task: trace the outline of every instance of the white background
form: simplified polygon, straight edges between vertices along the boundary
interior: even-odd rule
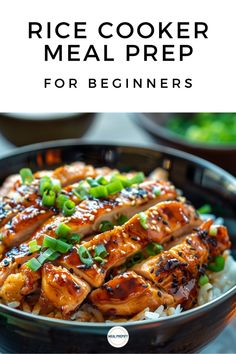
[[[236,51],[235,38],[236,32],[235,9],[235,0],[220,1],[216,0],[200,0],[196,1],[182,0],[127,0],[112,1],[108,0],[72,0],[68,1],[58,0],[9,0],[1,1],[0,22],[0,111],[82,111],[102,111],[106,112],[137,111],[236,111],[235,91],[236,73]],[[156,37],[146,41],[135,36],[128,40],[122,40],[116,37],[111,40],[98,39],[97,28],[102,21],[109,21],[115,24],[126,21],[136,25],[145,21],[154,23],[174,21],[202,21],[209,24],[208,39],[183,40],[194,47],[194,54],[182,62],[143,62],[142,56],[129,63],[123,60],[126,44],[138,44],[141,48],[144,43],[157,45],[169,43],[179,45],[182,40],[161,41]],[[192,78],[194,86],[190,89],[183,88],[155,89],[116,89],[111,87],[107,89],[88,89],[87,84],[88,77],[103,78],[155,78]],[[60,62],[56,61],[44,62],[44,46],[47,42],[53,47],[57,44],[81,44],[81,59],[88,44],[95,44],[99,52],[104,44],[109,44],[112,54],[120,60],[113,62],[98,62],[91,60],[87,62]],[[28,21],[37,21],[44,24],[48,21],[55,23],[63,21],[71,22],[80,21],[87,21],[87,38],[79,41],[72,38],[61,40],[55,37],[51,39],[28,39]],[[44,77],[67,79],[71,77],[79,80],[79,88],[52,88],[44,89]]]

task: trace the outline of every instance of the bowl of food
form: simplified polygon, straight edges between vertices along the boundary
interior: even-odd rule
[[[0,113],[0,126],[1,132],[9,141],[18,146],[26,145],[44,141],[59,139],[78,138],[84,135],[90,127],[94,119],[94,115],[90,113],[32,113],[27,112],[25,113]]]
[[[185,151],[192,153],[209,160],[224,168],[235,175],[236,173],[236,168],[232,161],[236,154],[236,113],[148,113],[136,115],[135,116],[136,121],[161,143]]]
[[[191,352],[199,350],[219,334],[236,313],[236,269],[234,257],[236,253],[236,179],[213,164],[188,154],[158,145],[149,148],[108,144],[90,144],[77,140],[67,140],[25,147],[13,152],[0,160],[1,199],[0,326],[1,352],[95,353],[100,352],[160,352]]]

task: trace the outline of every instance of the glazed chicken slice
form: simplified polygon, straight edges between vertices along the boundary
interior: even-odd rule
[[[140,275],[148,288],[152,283],[152,288],[156,289],[158,299],[156,308],[161,305],[165,305],[177,306],[179,303],[185,309],[190,308],[196,304],[196,299],[198,292],[198,279],[200,275],[204,274],[208,263],[216,256],[221,254],[230,247],[230,243],[226,228],[222,226],[217,226],[217,232],[211,237],[211,231],[212,220],[206,222],[196,231],[187,237],[183,242],[167,251],[163,251],[159,255],[152,257],[133,267],[128,277],[129,281],[123,285],[126,273],[121,276],[116,277],[109,281],[102,287],[92,292],[89,298],[92,303],[100,310],[104,313],[120,315],[134,315],[135,302],[139,304],[136,307],[136,313],[141,311],[150,305],[145,304],[145,293],[140,297],[140,291],[135,292],[131,285],[136,282],[136,274]],[[116,291],[117,288],[125,289],[123,294]],[[155,310],[152,305],[151,310]],[[124,309],[121,308],[124,303]],[[127,309],[130,305],[130,311]]]
[[[90,199],[80,202],[76,207],[75,213],[69,217],[65,217],[62,215],[55,215],[45,222],[39,230],[30,238],[37,240],[37,243],[41,245],[46,234],[57,239],[56,230],[61,223],[67,224],[71,229],[71,233],[77,233],[81,236],[85,236],[99,231],[100,226],[103,220],[114,222],[119,215],[123,215],[130,217],[139,212],[161,201],[173,199],[177,196],[176,191],[169,182],[165,182],[145,181],[137,187],[132,187],[127,190],[125,189],[115,195],[111,195],[108,199]],[[23,237],[28,237],[32,232],[31,224],[34,229],[37,219],[35,215],[30,214],[27,219],[25,215],[22,219],[16,221],[15,225],[13,224],[9,230],[6,225],[2,231],[2,240],[9,246],[20,242]],[[18,249],[13,249],[13,255],[11,251],[7,253],[5,258],[0,264],[0,287],[3,281],[16,263],[23,263],[26,257],[26,251],[28,248],[28,243],[20,245]],[[44,213],[38,212],[39,217],[47,219],[49,213],[53,214],[54,209],[47,209]],[[153,192],[156,187],[160,193],[156,196]],[[6,269],[4,262],[9,264]],[[19,214],[18,217],[19,218],[23,214]],[[24,216],[27,210],[23,213]],[[29,231],[26,235],[27,229]]]
[[[188,236],[179,244],[166,251],[165,251],[158,255],[150,258],[134,266],[133,270],[146,278],[151,280],[157,284],[161,284],[166,290],[169,285],[168,291],[170,290],[173,282],[173,277],[174,272],[178,272],[175,277],[176,289],[179,283],[184,282],[184,273],[188,271],[192,278],[197,279],[199,272],[204,271],[204,267],[216,256],[221,254],[231,246],[227,230],[224,226],[213,227],[217,230],[216,236],[210,236],[209,231],[213,223],[213,220],[208,220],[201,225],[195,232]]]
[[[97,169],[90,165],[86,165],[80,162],[78,162],[70,165],[66,165],[58,168],[53,171],[40,171],[34,174],[34,179],[31,184],[22,184],[21,179],[15,177],[16,180],[12,187],[12,188],[6,186],[10,184],[10,181],[6,181],[5,187],[2,187],[4,193],[4,188],[9,193],[5,194],[2,198],[0,202],[0,226],[4,226],[8,222],[19,212],[30,206],[34,205],[38,205],[38,199],[40,196],[39,192],[39,188],[40,178],[45,176],[49,176],[53,180],[57,180],[61,182],[62,187],[65,187],[81,180],[85,179],[89,177],[93,178],[99,175],[106,175],[112,172],[110,169],[106,167]]]
[[[40,284],[40,280],[41,276],[39,271],[35,272],[31,271],[27,266],[23,265],[21,268],[21,272],[17,273],[13,272],[8,276],[3,285],[0,289],[0,297],[6,304],[17,301],[17,302],[21,302],[24,296],[29,294],[35,291],[39,288]]]
[[[77,247],[75,247],[67,254],[62,256],[59,259],[60,264],[70,269],[84,279],[94,287],[98,287],[102,285],[108,272],[111,268],[119,265],[125,262],[127,258],[144,248],[147,244],[154,241],[159,243],[164,244],[173,238],[176,238],[191,231],[195,227],[200,224],[200,220],[192,206],[176,201],[168,201],[159,203],[145,212],[143,216],[146,221],[145,226],[140,219],[140,214],[137,214],[121,227],[117,227],[112,230],[96,236],[88,242],[83,243],[83,247],[85,248],[94,256],[95,248],[102,244],[105,247],[107,254],[103,264],[95,262],[90,266],[83,264],[78,253]]]
[[[89,285],[84,281],[69,272],[68,270],[61,267],[56,267],[50,263],[46,263],[43,267],[42,272],[42,284],[40,300],[39,300],[42,310],[42,314],[44,311],[44,307],[48,308],[47,302],[55,308],[61,311],[62,314],[65,318],[69,314],[75,311],[88,295],[91,289]]]
[[[168,182],[146,181],[138,186],[133,186],[107,198],[103,199],[87,199],[78,204],[73,215],[71,217],[57,216],[53,217],[31,238],[36,239],[40,239],[42,235],[46,234],[52,237],[56,237],[55,231],[60,223],[64,223],[70,227],[72,232],[77,233],[82,237],[99,231],[100,226],[103,221],[108,221],[115,224],[119,215],[124,215],[128,218],[132,217],[133,215],[154,205],[159,202],[166,200],[172,200],[176,198],[177,194],[175,188]],[[161,192],[157,196],[153,193],[156,187]]]
[[[147,281],[142,277],[131,271],[129,271],[114,278],[97,289],[90,294],[89,299],[100,311],[110,316],[128,316],[136,314],[147,307],[153,312],[160,304],[160,297],[157,288],[151,284],[151,282]],[[166,305],[172,305],[173,301],[173,296],[161,292]]]
[[[53,215],[57,214],[58,210],[54,208],[45,208],[42,206],[41,197],[38,190],[38,181],[34,181],[29,185],[21,185],[18,189],[23,189],[22,193],[24,196],[24,208],[20,203],[16,209],[8,206],[7,210],[10,210],[11,216],[10,220],[0,229],[1,239],[1,244],[8,248],[18,245],[23,242],[43,223]],[[79,203],[78,199],[71,196],[71,191],[77,187],[77,184],[73,184],[63,188],[63,194],[68,195],[76,202]],[[83,175],[82,170],[77,167],[75,175],[79,178],[79,170],[81,178],[87,177],[86,173],[90,175],[92,174],[90,166],[85,166],[86,168]],[[65,182],[65,178],[71,169],[76,166],[65,166],[60,170],[62,174],[58,174],[64,183]],[[96,174],[102,175],[102,172],[105,176],[110,170],[107,168],[93,169],[93,176]],[[28,193],[27,197],[23,192],[25,188],[30,188],[32,193]],[[8,218],[10,214],[7,217],[5,213],[2,209],[2,215],[4,219]],[[74,180],[73,175],[70,179],[72,181]],[[54,175],[55,171],[51,174]],[[62,173],[64,170],[64,176]],[[69,181],[69,175],[67,180]]]

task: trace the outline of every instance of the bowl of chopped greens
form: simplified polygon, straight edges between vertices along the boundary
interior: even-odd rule
[[[198,155],[215,163],[226,169],[236,175],[236,165],[234,162],[236,155],[236,113],[151,113],[149,114],[142,114],[137,116],[137,122],[155,138],[161,143]]]

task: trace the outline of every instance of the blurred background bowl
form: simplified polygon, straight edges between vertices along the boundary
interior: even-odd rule
[[[211,161],[227,170],[236,176],[236,164],[234,163],[236,156],[236,144],[215,144],[201,143],[193,142],[188,140],[182,136],[174,132],[167,128],[167,123],[170,119],[179,117],[180,116],[186,119],[192,119],[195,113],[135,113],[134,116],[136,122],[150,134],[154,137],[157,142],[197,155]]]
[[[71,138],[78,138],[84,135],[91,126],[94,119],[94,114],[88,113],[20,113],[0,113],[0,123],[1,133],[12,143],[17,146],[20,146],[44,141]]]

